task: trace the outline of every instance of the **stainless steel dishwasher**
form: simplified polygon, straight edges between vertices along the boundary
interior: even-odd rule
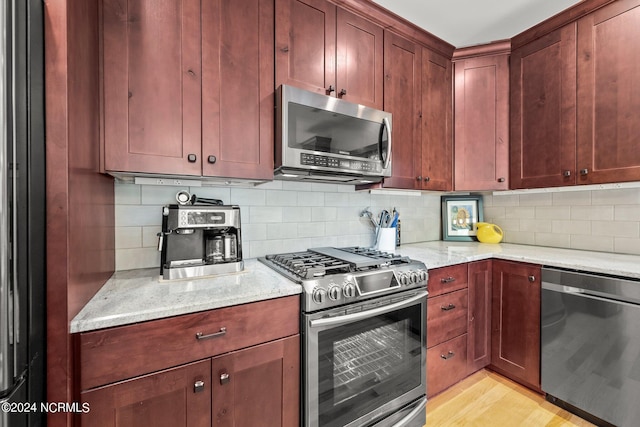
[[[541,328],[541,384],[548,400],[600,425],[638,426],[640,422],[640,280],[551,268],[542,268]]]

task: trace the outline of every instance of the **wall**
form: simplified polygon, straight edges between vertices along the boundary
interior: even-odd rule
[[[157,250],[157,234],[161,228],[162,205],[174,203],[176,192],[185,189],[199,197],[218,198],[226,204],[236,204],[241,207],[243,258],[253,258],[269,254],[304,250],[311,247],[328,246],[371,246],[374,242],[374,228],[366,217],[360,217],[360,212],[368,206],[376,216],[382,210],[396,208],[400,213],[403,243],[436,240],[440,239],[440,194],[410,195],[406,192],[394,194],[371,194],[366,191],[355,191],[352,185],[306,183],[275,181],[251,188],[225,187],[195,187],[189,188],[115,183],[116,253],[116,270],[124,270],[159,266],[161,256]]]
[[[504,241],[511,243],[633,254],[640,255],[640,188],[626,188],[622,189],[567,191],[544,193],[500,195],[488,195],[484,196],[485,220],[499,225],[505,233]]]

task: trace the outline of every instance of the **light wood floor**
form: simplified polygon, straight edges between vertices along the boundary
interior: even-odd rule
[[[542,396],[490,371],[483,370],[469,377],[440,394],[430,399],[427,404],[427,427],[459,426],[488,427],[537,427],[546,426],[553,427],[592,426],[594,425],[544,400]]]

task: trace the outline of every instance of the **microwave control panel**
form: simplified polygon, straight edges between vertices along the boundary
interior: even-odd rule
[[[323,155],[319,155],[306,153],[300,153],[300,161],[301,165],[312,166],[362,172],[377,172],[381,170],[379,162],[369,162],[365,161],[340,158]]]

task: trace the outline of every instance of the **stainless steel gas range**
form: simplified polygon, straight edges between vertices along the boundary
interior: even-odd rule
[[[302,361],[303,394],[302,399],[302,425],[309,427],[376,426],[421,427],[425,424],[426,410],[426,304],[428,273],[424,263],[397,255],[359,247],[336,248],[324,247],[300,252],[270,255],[258,260],[303,286],[301,319],[303,336]]]

